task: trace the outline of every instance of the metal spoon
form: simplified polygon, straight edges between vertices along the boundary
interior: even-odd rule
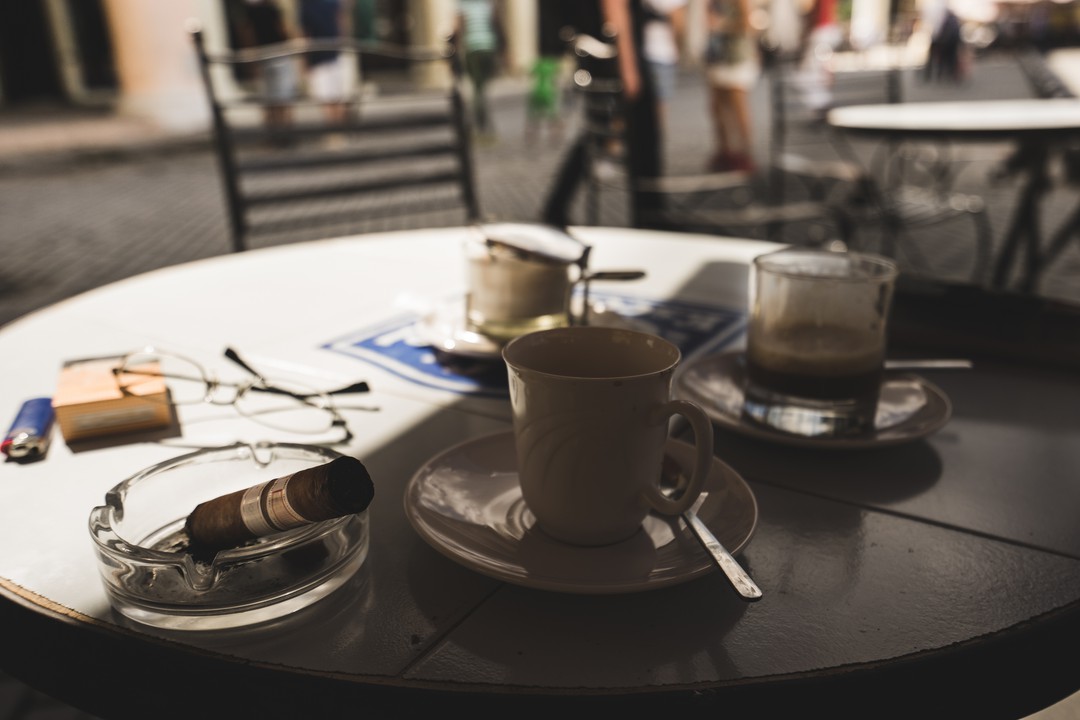
[[[761,599],[763,593],[750,576],[724,547],[707,526],[692,510],[688,509],[682,515],[683,520],[726,577],[741,598],[752,602]],[[677,463],[669,456],[665,455],[661,485],[672,487],[671,494],[677,496],[685,485],[686,478]]]
[[[753,580],[719,541],[709,529],[692,510],[688,510],[681,515],[688,526],[728,579],[737,593],[744,599],[748,601],[756,601],[762,598],[762,592]]]
[[[963,359],[890,359],[883,362],[886,370],[940,369],[970,369],[974,366],[971,360]]]

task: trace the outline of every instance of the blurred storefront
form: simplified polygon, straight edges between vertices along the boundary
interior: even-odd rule
[[[61,99],[78,104],[103,104],[111,102],[117,87],[111,40],[101,0],[20,0],[0,3],[0,102],[7,104],[40,103]]]
[[[200,24],[211,52],[237,46],[237,34],[230,21],[239,0],[7,0],[0,2],[0,109],[39,106],[103,107],[122,114],[139,116],[173,129],[203,126],[208,116],[187,27],[192,19]],[[442,43],[452,30],[457,0],[351,0],[353,34],[361,39],[416,46],[428,46]],[[499,0],[507,37],[510,74],[524,74],[537,54],[537,0]],[[433,68],[422,70],[403,60],[381,60],[372,56],[362,59],[366,83],[405,72],[430,85],[445,82],[446,75]],[[279,0],[288,18],[295,22],[298,0]]]
[[[0,5],[0,110],[43,105],[94,108],[146,118],[169,128],[200,127],[208,118],[194,54],[186,28],[192,17],[202,25],[210,51],[238,46],[233,19],[247,0],[1,0]],[[1080,0],[947,0],[959,15],[1002,47],[1033,43],[1041,48],[1080,44]],[[452,27],[457,0],[351,0],[353,33],[359,39],[424,47],[442,42]],[[921,5],[932,0],[835,0],[849,48],[859,51],[882,43],[904,43],[916,28]],[[498,0],[507,40],[507,75],[525,78],[540,49],[551,52],[551,3],[544,0]],[[755,0],[758,29],[777,35],[776,41],[785,47],[798,44],[802,14],[813,0]],[[361,56],[363,81],[378,85],[406,74],[427,84],[445,83],[446,73],[429,65],[424,71],[406,61]],[[704,9],[707,0],[689,0],[684,64],[691,66],[698,63],[705,42]],[[295,19],[299,0],[279,0],[288,17]],[[226,82],[244,82],[243,78],[227,78]]]

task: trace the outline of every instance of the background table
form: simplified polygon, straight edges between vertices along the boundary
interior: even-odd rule
[[[953,140],[967,142],[1007,139],[1016,143],[1016,151],[1008,164],[1007,172],[1016,172],[1022,179],[1022,187],[993,270],[992,285],[1001,289],[1009,285],[1017,252],[1024,251],[1018,286],[1024,293],[1036,290],[1041,270],[1064,249],[1064,240],[1080,231],[1080,204],[1060,228],[1056,229],[1049,247],[1044,246],[1040,224],[1039,202],[1050,186],[1050,161],[1053,154],[1065,150],[1080,134],[1080,99],[1027,99],[981,101],[856,105],[833,109],[826,115],[829,125],[854,136],[885,138],[897,140]]]
[[[757,604],[742,603],[717,572],[675,587],[611,596],[559,594],[505,584],[466,569],[431,549],[407,524],[401,491],[418,466],[451,445],[510,427],[507,400],[435,386],[406,366],[352,352],[364,338],[390,344],[430,307],[458,298],[464,289],[463,228],[345,238],[252,252],[165,269],[102,288],[26,317],[0,331],[7,372],[0,384],[0,406],[14,411],[25,397],[50,394],[63,359],[123,352],[150,343],[195,356],[223,376],[230,371],[221,351],[231,345],[265,373],[287,373],[332,384],[365,378],[373,391],[344,407],[356,438],[345,451],[363,460],[375,479],[370,557],[356,580],[323,602],[265,628],[185,634],[133,626],[112,613],[100,582],[87,529],[87,514],[119,480],[187,449],[152,442],[100,443],[71,448],[58,437],[44,462],[0,466],[0,617],[6,630],[0,658],[8,672],[66,701],[106,717],[225,715],[254,717],[413,716],[420,712],[512,713],[688,711],[769,716],[817,708],[833,717],[943,716],[1018,717],[1051,704],[1080,688],[1074,655],[1080,636],[1080,535],[1077,531],[1080,381],[1074,371],[979,359],[975,370],[933,375],[955,404],[951,423],[925,441],[877,450],[830,452],[782,447],[717,431],[716,452],[750,482],[761,508],[757,530],[741,559],[765,593]],[[592,269],[647,269],[645,280],[592,288],[620,307],[669,316],[699,354],[740,346],[748,261],[770,244],[701,236],[584,227],[574,231],[593,246]],[[249,438],[254,429],[226,408],[219,427],[221,442]]]

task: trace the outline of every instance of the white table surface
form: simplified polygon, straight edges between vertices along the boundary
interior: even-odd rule
[[[0,385],[0,407],[15,411],[27,397],[52,395],[61,363],[68,359],[121,353],[150,344],[192,357],[222,377],[246,377],[221,355],[230,345],[265,374],[302,379],[328,387],[365,378],[373,392],[353,397],[358,406],[378,406],[378,412],[351,411],[347,400],[342,405],[356,439],[349,448],[336,448],[365,460],[409,428],[428,421],[438,422],[412,456],[388,458],[369,468],[376,479],[387,473],[410,473],[425,459],[466,438],[507,427],[510,412],[505,400],[476,399],[422,386],[380,368],[322,347],[325,343],[396,317],[414,316],[465,291],[464,229],[437,229],[321,241],[216,258],[163,269],[103,287],[22,318],[0,331],[0,348],[7,370]],[[52,446],[45,461],[22,465],[0,462],[0,577],[82,615],[109,621],[111,611],[99,579],[86,523],[88,515],[112,486],[145,467],[192,450],[186,440],[115,445],[72,451],[55,427]],[[749,241],[713,242],[700,238],[672,236],[659,243],[639,231],[579,229],[578,237],[594,246],[590,267],[647,269],[646,279],[605,287],[652,300],[673,296],[736,309],[745,306],[745,264],[756,254],[777,246]],[[303,437],[280,437],[237,416],[230,408],[198,408],[180,412],[209,413],[222,419],[189,437],[194,445],[266,439],[303,442]],[[735,270],[735,283],[695,285],[695,273],[712,262]],[[594,294],[605,289],[604,283],[593,284]]]

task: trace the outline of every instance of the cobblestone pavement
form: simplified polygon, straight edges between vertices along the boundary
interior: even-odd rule
[[[69,113],[60,118],[7,117],[0,112],[0,234],[5,250],[0,269],[0,324],[104,284],[170,265],[229,253],[229,239],[219,177],[207,136],[172,138],[166,142],[124,122]],[[479,195],[484,213],[493,220],[537,221],[544,195],[573,130],[572,121],[560,136],[526,140],[523,85],[508,81],[498,88],[493,102],[498,140],[475,146]],[[702,81],[695,72],[684,72],[669,111],[665,150],[669,174],[698,173],[712,149]],[[903,99],[912,100],[1030,97],[1033,93],[1013,58],[995,56],[979,59],[972,78],[962,86],[922,84],[912,68],[901,72]],[[985,197],[996,237],[1000,237],[1018,191],[1015,179],[990,184],[988,174],[1008,154],[1008,146],[992,143],[964,148],[957,189]],[[33,692],[0,673],[0,719],[60,718],[64,720],[92,720],[89,716]],[[967,225],[942,226],[927,232],[920,242],[925,246],[930,273],[944,278],[959,277],[968,260],[959,234],[972,232]],[[1080,304],[1080,239],[1050,267],[1039,293]],[[837,75],[836,102],[884,102],[888,85],[885,71],[873,68]],[[822,126],[798,121],[789,130],[786,146],[814,158],[838,157]],[[342,231],[359,232],[461,224],[460,213],[450,212],[360,223]],[[768,87],[762,82],[753,96],[757,156],[763,160],[768,154]],[[1048,195],[1043,211],[1046,228],[1061,220],[1076,202],[1077,188],[1060,185]],[[602,193],[601,225],[627,225],[626,198],[613,190]],[[1080,720],[1080,700],[1071,700],[1035,716],[1042,720]],[[263,245],[302,241],[300,236],[259,241]],[[865,159],[874,148],[866,144],[855,149]]]

